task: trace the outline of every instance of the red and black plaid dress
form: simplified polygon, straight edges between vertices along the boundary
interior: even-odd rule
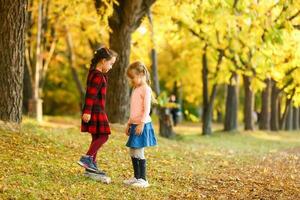
[[[105,103],[107,84],[107,76],[99,71],[97,70],[93,70],[89,72],[87,83],[87,87],[84,106],[83,109],[83,114],[91,114],[91,120],[87,123],[86,123],[82,120],[81,128],[81,132],[88,132],[92,134],[109,134],[111,133],[107,116],[105,112]]]

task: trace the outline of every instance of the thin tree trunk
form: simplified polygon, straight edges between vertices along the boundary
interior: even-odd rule
[[[270,110],[271,92],[271,81],[269,78],[265,80],[266,86],[262,93],[262,104],[259,123],[259,128],[262,130],[269,130],[270,128]]]
[[[32,86],[31,77],[29,71],[30,67],[25,63],[24,71],[23,86],[23,112],[24,114],[29,112],[29,101],[32,97]]]
[[[274,80],[272,80],[271,100],[271,120],[270,118],[271,125],[271,130],[273,131],[277,131],[279,128],[279,122],[278,113],[281,111],[279,110],[278,109],[278,104],[279,90],[276,86],[276,84]]]
[[[215,83],[212,88],[212,92],[209,98],[208,83],[208,73],[209,75],[208,67],[208,63],[206,50],[207,46],[204,48],[204,52],[202,58],[202,72],[203,92],[203,108],[202,123],[203,123],[202,127],[202,131],[203,135],[208,135],[212,133],[212,127],[211,129],[212,124],[213,110],[214,101],[216,97],[217,93],[217,84]],[[218,73],[220,65],[221,64],[224,53],[223,51],[220,51],[219,54],[216,68]]]
[[[153,22],[152,18],[151,9],[149,9],[147,13],[148,19],[150,23],[151,35],[151,41],[152,45],[151,54],[152,66],[151,64],[152,72],[152,76],[154,88],[154,91],[158,97],[159,93],[160,95],[159,75],[158,72],[157,59],[157,55],[155,47],[154,32],[153,26]]]
[[[207,135],[211,134],[211,114],[209,111],[209,100],[208,81],[208,70],[207,51],[207,45],[206,45],[203,50],[202,61],[202,76],[203,94],[203,105],[202,124],[202,131],[203,135]]]
[[[253,121],[254,103],[254,97],[253,92],[252,92],[250,87],[251,83],[251,77],[245,76],[245,75],[243,76],[244,82],[245,99],[244,108],[244,118],[245,130],[253,130]]]
[[[32,64],[33,62],[31,56],[31,40],[32,32],[31,32],[33,24],[32,15],[32,11],[28,9],[26,16],[26,29],[25,56],[25,65],[24,69],[23,88],[23,113],[24,113],[28,114],[29,110],[29,102],[32,97],[33,93],[32,92],[33,87],[32,85],[34,81],[33,79],[32,72]],[[27,5],[31,8],[33,4],[33,0],[29,0]]]
[[[22,119],[23,78],[24,72],[24,65],[25,57],[24,59],[25,43],[25,27],[27,0],[20,0],[10,1],[0,0],[0,15],[1,19],[0,28],[1,35],[0,40],[0,92],[1,96],[0,101],[0,128],[14,131],[18,131],[20,127],[19,125]]]
[[[43,61],[42,52],[42,27],[42,23],[43,15],[42,17],[43,5],[43,1],[39,0],[38,7],[38,19],[37,36],[36,57],[35,75],[33,93],[33,97],[30,101],[29,106],[29,112],[30,116],[35,117],[38,122],[41,122],[43,113],[42,108],[42,100],[40,97],[40,81],[42,70]]]
[[[297,107],[293,106],[293,130],[299,130],[299,122],[298,124],[299,120],[299,107]]]
[[[286,103],[284,112],[282,118],[280,120],[280,127],[283,131],[283,129],[288,130],[292,130],[293,123],[292,108],[292,100],[295,93],[295,89],[294,89],[292,94],[290,98],[286,99]]]
[[[66,39],[68,51],[68,57],[69,63],[71,70],[73,78],[77,87],[78,92],[81,98],[80,99],[82,100],[84,96],[84,90],[79,78],[78,75],[75,65],[75,54],[74,50],[72,37],[69,31],[66,30]],[[81,101],[80,104],[81,106]]]
[[[285,130],[291,131],[293,128],[293,115],[292,102],[290,101],[287,108],[287,115],[285,119]]]
[[[227,87],[227,93],[226,102],[225,115],[224,130],[227,131],[233,131],[237,129],[237,120],[238,102],[238,95],[237,80],[238,78],[236,73],[235,73],[231,75],[230,83]]]

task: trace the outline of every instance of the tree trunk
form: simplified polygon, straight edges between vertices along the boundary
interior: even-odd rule
[[[299,119],[299,107],[297,107],[293,106],[293,130],[299,130],[299,123],[298,125]]]
[[[40,80],[42,67],[43,63],[42,50],[41,39],[42,41],[42,21],[43,1],[39,0],[38,7],[38,20],[37,37],[36,56],[36,60],[35,75],[33,93],[33,99],[30,100],[29,107],[29,114],[33,117],[35,117],[38,122],[41,122],[43,113],[42,108],[42,99],[40,99]]]
[[[292,102],[290,101],[287,108],[287,115],[285,119],[285,130],[291,131],[293,128],[293,115]]]
[[[32,66],[33,60],[32,62],[31,49],[31,40],[33,23],[32,16],[32,10],[28,10],[26,16],[26,27],[25,32],[26,30],[26,37],[25,35],[26,40],[25,45],[25,57],[24,55],[25,63],[24,71],[23,86],[23,113],[24,113],[28,114],[29,110],[29,103],[30,99],[32,99],[33,92],[32,91],[33,87]],[[32,8],[33,4],[33,0],[29,0],[28,3],[28,7]]]
[[[244,108],[244,118],[245,130],[253,130],[253,121],[254,103],[254,97],[253,92],[252,92],[250,87],[251,83],[251,77],[245,76],[245,75],[243,76],[244,82],[245,99]]]
[[[276,86],[276,84],[274,80],[272,80],[271,100],[271,122],[270,120],[271,124],[271,130],[273,131],[277,131],[279,128],[279,122],[278,113],[281,111],[279,110],[278,109],[278,104],[279,90]]]
[[[168,138],[174,137],[173,136],[176,134],[173,132],[172,119],[170,112],[168,108],[160,107],[159,110],[159,132],[160,136]]]
[[[25,61],[24,73],[23,84],[23,113],[26,113],[26,115],[29,111],[29,102],[32,97],[32,82],[31,77],[29,72],[30,66],[27,65]]]
[[[259,123],[259,128],[262,130],[269,130],[270,128],[270,110],[271,92],[271,81],[269,78],[265,80],[266,86],[262,93],[262,104]]]
[[[142,21],[142,19],[146,14],[146,13],[155,0],[140,0],[124,1],[118,0],[119,5],[114,5],[114,9],[113,14],[109,19],[109,25],[112,31],[110,34],[109,44],[110,42],[110,48],[114,50],[118,53],[118,58],[112,69],[109,73],[109,79],[107,97],[107,111],[110,122],[115,123],[122,123],[126,122],[129,114],[129,88],[127,79],[125,75],[125,70],[129,63],[129,59],[131,46],[131,34],[138,28]]]
[[[298,111],[299,109],[298,114],[298,126],[300,130],[300,107],[298,107]]]
[[[227,87],[227,93],[226,102],[225,115],[224,130],[227,131],[233,131],[237,129],[237,121],[238,103],[238,88],[237,84],[238,78],[236,73],[232,74],[230,82],[230,83]]]
[[[202,134],[205,135],[210,135],[212,131],[211,130],[211,126],[212,114],[210,109],[209,108],[209,100],[208,81],[208,65],[206,49],[207,49],[207,45],[206,45],[203,50],[202,61],[202,74],[203,96],[203,103],[202,126]]]
[[[0,101],[0,119],[1,129],[6,129],[15,131],[19,130],[22,117],[23,80],[24,70],[25,30],[25,21],[27,1],[25,0],[8,1],[0,0],[0,16],[1,18],[0,29],[1,34],[0,41],[0,92],[1,96]]]
[[[207,51],[206,53],[207,46],[205,46],[204,49],[202,57],[202,72],[203,92],[203,110],[202,121],[203,125],[202,126],[202,131],[203,135],[208,135],[212,133],[212,127],[211,129],[213,114],[213,109],[214,101],[216,97],[217,93],[217,83],[214,83],[210,97],[209,98],[208,81],[208,76],[209,72],[208,68]],[[216,69],[217,73],[218,73],[220,65],[221,65],[222,59],[224,55],[224,51],[219,51],[218,61],[217,62]],[[217,76],[217,74],[214,75]]]
[[[159,79],[157,63],[157,55],[155,47],[154,33],[153,24],[152,16],[150,8],[147,13],[148,19],[150,24],[151,34],[151,41],[152,45],[151,56],[152,63],[151,67],[152,71],[152,76],[154,88],[154,91],[158,97],[159,93],[160,95],[160,90]]]
[[[71,70],[72,75],[74,80],[77,87],[77,88],[81,101],[84,97],[84,90],[82,85],[78,76],[78,74],[75,67],[75,54],[74,50],[72,37],[69,31],[67,29],[66,31],[66,39],[68,50],[68,57],[69,63]],[[81,107],[82,101],[81,103],[80,101],[80,109]]]

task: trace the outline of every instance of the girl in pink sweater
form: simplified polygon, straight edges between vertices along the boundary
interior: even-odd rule
[[[131,97],[130,110],[130,117],[128,121],[125,133],[129,136],[126,146],[129,147],[134,173],[134,177],[128,180],[123,181],[125,184],[134,186],[139,187],[148,187],[149,184],[146,178],[146,160],[144,154],[144,147],[155,146],[156,144],[156,139],[153,127],[152,126],[150,114],[151,102],[151,97],[150,78],[149,73],[147,69],[143,63],[138,61],[129,65],[127,71],[127,75],[130,79],[132,83],[133,89]]]

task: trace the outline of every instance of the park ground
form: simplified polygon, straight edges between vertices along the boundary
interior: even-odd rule
[[[199,124],[189,123],[184,123],[174,129],[178,135],[172,139],[166,139],[158,136],[159,146],[145,150],[148,161],[148,178],[151,186],[146,189],[127,187],[122,184],[123,180],[132,176],[131,162],[125,144],[127,138],[123,132],[124,126],[112,123],[112,134],[98,155],[98,165],[112,177],[112,183],[107,185],[94,181],[83,176],[83,169],[76,164],[77,159],[87,150],[90,139],[89,135],[79,133],[80,120],[69,117],[45,117],[45,121],[39,125],[31,119],[25,117],[22,126],[22,130],[19,134],[0,131],[0,199],[112,199],[248,199],[300,199],[300,132],[265,132],[261,131],[225,133],[220,131],[215,132],[212,136],[200,136],[201,129]]]

